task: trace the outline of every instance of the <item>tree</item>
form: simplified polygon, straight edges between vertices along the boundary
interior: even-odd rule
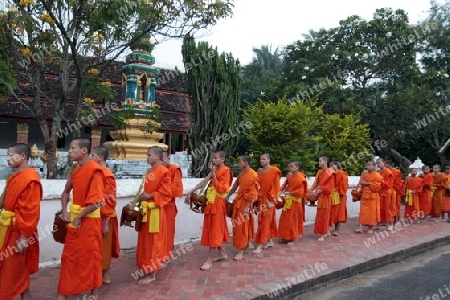
[[[194,38],[189,35],[184,38],[182,49],[183,60],[187,70],[188,78],[188,90],[191,97],[191,126],[188,132],[188,144],[193,157],[192,169],[194,177],[203,177],[208,173],[213,150],[222,150],[232,153],[237,144],[239,136],[248,127],[245,123],[238,124],[240,97],[240,66],[239,61],[234,59],[231,54],[219,53],[206,42],[200,42],[196,44]]]
[[[93,89],[97,89],[97,85],[88,85],[90,74],[100,77],[109,64],[131,48],[151,51],[153,45],[149,42],[152,37],[156,41],[166,38],[181,37],[188,33],[194,33],[215,24],[218,19],[231,15],[232,1],[214,1],[159,0],[149,1],[121,0],[98,1],[46,0],[9,0],[6,6],[7,11],[2,14],[0,21],[0,29],[7,40],[0,49],[14,59],[13,65],[19,81],[26,83],[27,89],[21,88],[19,92],[34,100],[31,108],[27,106],[30,112],[38,121],[44,136],[49,178],[54,178],[56,174],[55,158],[57,134],[61,129],[61,122],[77,122],[87,110],[83,109],[86,98],[91,100],[90,94]],[[44,76],[44,70],[51,68],[59,78],[56,84]],[[67,115],[66,105],[69,101],[73,104],[75,115]],[[91,106],[104,106],[103,100],[95,99]],[[79,135],[79,128],[73,132],[75,137]],[[13,93],[16,99],[24,105],[23,101]],[[103,85],[103,89],[107,92],[109,85]],[[96,122],[90,122],[82,125],[89,126]]]

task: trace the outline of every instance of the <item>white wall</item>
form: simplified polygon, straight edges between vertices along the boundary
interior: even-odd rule
[[[51,232],[55,213],[60,209],[60,203],[59,198],[64,187],[65,180],[42,180],[44,194],[44,198],[41,205],[41,215],[38,230],[40,238],[40,258],[41,266],[53,265],[59,263],[63,245],[54,241]],[[193,241],[198,241],[201,235],[203,222],[203,215],[195,213],[190,210],[188,205],[184,204],[184,198],[177,198],[176,201],[178,209],[178,213],[176,221],[176,228],[175,243],[178,244]],[[118,197],[117,214],[120,217],[122,207],[131,201],[138,189],[141,182],[139,179],[125,179],[117,181],[118,189],[117,193]],[[119,237],[122,250],[132,249],[136,247],[137,237],[137,232],[132,227],[119,227]],[[348,199],[347,204],[349,217],[357,216],[359,212],[359,202],[353,203],[351,199],[350,188],[347,193]],[[183,179],[184,189],[184,194],[191,190],[201,179],[187,178]],[[310,224],[314,223],[316,207],[306,206],[306,224]],[[354,186],[360,178],[355,176],[349,178],[350,185]],[[0,191],[4,190],[5,180],[0,180]],[[312,185],[314,178],[309,178],[308,182],[308,186]],[[230,219],[227,218],[230,231],[232,230]],[[278,220],[281,210],[277,211]]]

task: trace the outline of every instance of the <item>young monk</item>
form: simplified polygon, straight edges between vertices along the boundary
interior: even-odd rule
[[[332,169],[328,168],[328,158],[324,156],[319,158],[319,166],[320,170],[316,174],[318,188],[315,189],[314,193],[318,200],[317,207],[317,211],[315,220],[314,231],[315,234],[321,234],[317,241],[323,242],[326,237],[329,236],[329,229],[331,213],[331,209],[332,203],[331,194],[335,186],[335,178],[334,173]]]
[[[423,173],[418,176],[423,179],[422,180],[422,189],[420,193],[419,194],[419,203],[420,209],[423,213],[423,217],[430,216],[431,212],[431,188],[433,185],[433,176],[430,172],[430,170],[429,166],[425,165],[421,168]]]
[[[418,219],[420,215],[419,193],[421,192],[423,182],[422,178],[418,177],[416,169],[410,169],[410,176],[407,177],[405,181],[406,190],[405,201],[405,206],[404,219],[409,220],[410,224],[414,222],[418,223],[420,222]]]
[[[21,295],[21,299],[31,299],[30,286],[30,276],[38,271],[39,267],[39,242],[37,228],[40,216],[40,203],[43,194],[39,176],[34,168],[28,168],[28,161],[31,154],[31,150],[26,144],[16,143],[7,148],[7,157],[8,166],[16,171],[8,180],[5,190],[6,191],[0,202],[0,208],[4,209],[0,213],[1,222],[0,229],[0,248],[1,252],[7,254],[0,261],[0,299],[16,299],[17,296]]]
[[[393,209],[394,207],[393,202],[392,193],[394,182],[394,178],[392,173],[390,169],[386,168],[384,161],[381,157],[376,160],[376,164],[380,171],[380,175],[384,178],[381,186],[381,190],[379,191],[380,203],[380,225],[387,225],[387,231],[393,231],[393,219],[395,213]]]
[[[58,300],[66,299],[66,295],[78,294],[89,290],[93,299],[98,299],[98,287],[102,285],[102,222],[100,208],[105,202],[104,176],[101,168],[97,163],[90,159],[90,141],[86,139],[74,139],[70,145],[69,156],[72,161],[77,162],[78,167],[73,171],[71,176],[66,183],[61,199],[62,211],[61,216],[63,220],[70,222],[67,226],[67,232],[61,260],[60,275],[58,286]],[[73,200],[70,204],[70,215],[67,210],[70,193],[73,188]]]
[[[385,160],[385,167],[391,170],[393,177],[392,200],[393,223],[394,225],[400,220],[401,214],[401,199],[404,194],[405,188],[404,180],[402,178],[402,171],[392,166],[392,160]]]
[[[342,223],[346,223],[348,214],[347,213],[347,191],[349,187],[348,180],[348,174],[339,168],[339,163],[335,161],[330,161],[330,167],[335,174],[335,187],[332,193],[332,206],[331,211],[330,226],[335,226],[335,230],[332,232],[333,236],[339,236],[339,229]]]
[[[440,165],[435,164],[433,167],[433,186],[431,190],[433,191],[432,200],[432,209],[431,214],[433,219],[441,217],[441,221],[444,221],[444,216],[442,213],[442,200],[445,191],[447,178],[444,174],[440,172]]]
[[[259,182],[258,175],[250,166],[250,157],[246,155],[240,157],[239,162],[239,167],[241,171],[237,179],[237,186],[239,189],[236,197],[233,202],[233,212],[231,220],[233,225],[233,246],[239,251],[234,258],[234,260],[241,261],[244,255],[244,251],[248,248],[250,239],[253,235],[253,222],[252,213],[253,201],[257,200]],[[229,198],[234,192],[233,188],[228,194],[224,201],[228,201]]]
[[[370,160],[366,163],[366,169],[362,173],[358,185],[362,187],[362,194],[360,202],[360,207],[359,222],[360,224],[359,229],[354,230],[355,233],[363,233],[363,225],[369,226],[367,233],[373,234],[372,227],[376,225],[379,220],[377,212],[377,202],[381,200],[379,200],[379,192],[381,188],[381,185],[384,179],[379,173],[375,171],[376,165],[374,161]]]
[[[138,233],[136,257],[137,265],[139,269],[144,271],[147,274],[137,283],[140,285],[147,285],[156,280],[155,272],[164,266],[164,261],[169,259],[167,248],[167,228],[165,206],[170,202],[172,197],[171,176],[170,171],[162,165],[163,153],[163,149],[157,146],[148,147],[147,156],[147,163],[151,166],[151,170],[147,174],[144,184],[143,191],[139,197],[142,216],[142,225]]]
[[[299,161],[294,161],[289,163],[289,171],[283,184],[281,187],[281,193],[279,197],[284,194],[286,201],[283,207],[279,222],[279,237],[281,238],[280,243],[284,243],[290,246],[294,245],[294,241],[298,240],[299,234],[303,234],[303,211],[304,207],[302,202],[307,193],[307,182],[306,175],[299,171],[301,165]],[[302,225],[300,226],[300,221]]]
[[[93,149],[91,158],[101,166],[105,180],[105,205],[100,207],[100,212],[102,219],[102,261],[103,283],[111,283],[111,278],[110,274],[111,258],[119,258],[120,248],[118,234],[118,221],[117,214],[115,210],[117,204],[116,195],[116,182],[113,174],[106,164],[106,160],[108,159],[109,153],[107,147],[99,146]]]
[[[258,227],[255,239],[257,246],[253,253],[258,254],[262,252],[262,250],[273,246],[272,238],[278,237],[278,232],[276,220],[276,208],[275,206],[277,198],[280,193],[280,187],[281,171],[277,168],[270,165],[270,156],[267,152],[260,156],[260,161],[261,167],[258,171],[258,176],[260,184],[257,200],[258,214]]]
[[[183,189],[182,174],[181,168],[177,165],[170,162],[170,157],[167,152],[163,152],[163,157],[162,164],[169,170],[171,174],[172,190],[172,196],[171,200],[165,207],[166,214],[167,232],[167,250],[171,252],[174,248],[174,242],[176,222],[177,209],[175,201],[175,197],[182,197],[183,193]]]
[[[445,183],[444,184],[445,188],[444,186],[442,193],[442,202],[441,219],[450,222],[450,196],[446,194],[446,190],[449,189],[450,185],[450,166],[446,166],[445,168],[445,172],[443,173],[446,177],[447,179]],[[445,214],[447,214],[447,218],[445,218]]]
[[[226,155],[224,151],[217,151],[212,154],[212,164],[210,174],[192,189],[187,195],[184,202],[188,204],[192,193],[208,184],[209,178],[211,178],[207,194],[207,204],[204,211],[204,219],[202,235],[200,244],[209,248],[208,256],[205,262],[200,268],[202,271],[209,270],[212,266],[214,250],[218,248],[219,254],[219,258],[213,261],[217,261],[228,258],[222,246],[223,242],[229,241],[229,234],[226,219],[226,208],[225,197],[232,183],[233,177],[231,170],[224,165]]]

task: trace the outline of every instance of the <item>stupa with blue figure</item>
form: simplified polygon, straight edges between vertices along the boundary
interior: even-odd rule
[[[160,74],[160,70],[152,67],[155,62],[155,58],[150,54],[153,47],[148,38],[143,38],[132,47],[132,52],[126,58],[126,65],[119,70],[122,74],[122,85],[126,87],[126,94],[121,108],[113,118],[120,119],[122,123],[117,130],[109,132],[114,141],[104,143],[110,152],[110,158],[118,160],[146,160],[148,147],[155,146],[159,146],[166,151],[169,147],[159,141],[163,138],[163,133],[157,132],[161,125],[157,120],[159,113],[158,105],[156,103],[156,77]]]

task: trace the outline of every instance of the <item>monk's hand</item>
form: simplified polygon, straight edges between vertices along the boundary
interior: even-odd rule
[[[73,226],[78,227],[82,226],[81,225],[81,218],[77,215],[72,221]]]
[[[190,203],[191,193],[188,193],[185,198],[184,203],[189,205]]]
[[[69,214],[66,209],[63,209],[61,212],[60,216],[62,220],[66,222],[70,222],[70,218]]]
[[[104,222],[103,226],[102,227],[102,236],[104,237],[108,235],[109,231],[109,226],[108,222]]]
[[[16,242],[16,248],[18,253],[21,253],[28,249],[29,243],[28,244],[28,240],[25,236],[21,235],[19,239]]]
[[[139,197],[140,202],[141,201],[145,201],[149,199],[150,199],[150,195],[152,194],[148,194],[144,192],[143,191]]]

